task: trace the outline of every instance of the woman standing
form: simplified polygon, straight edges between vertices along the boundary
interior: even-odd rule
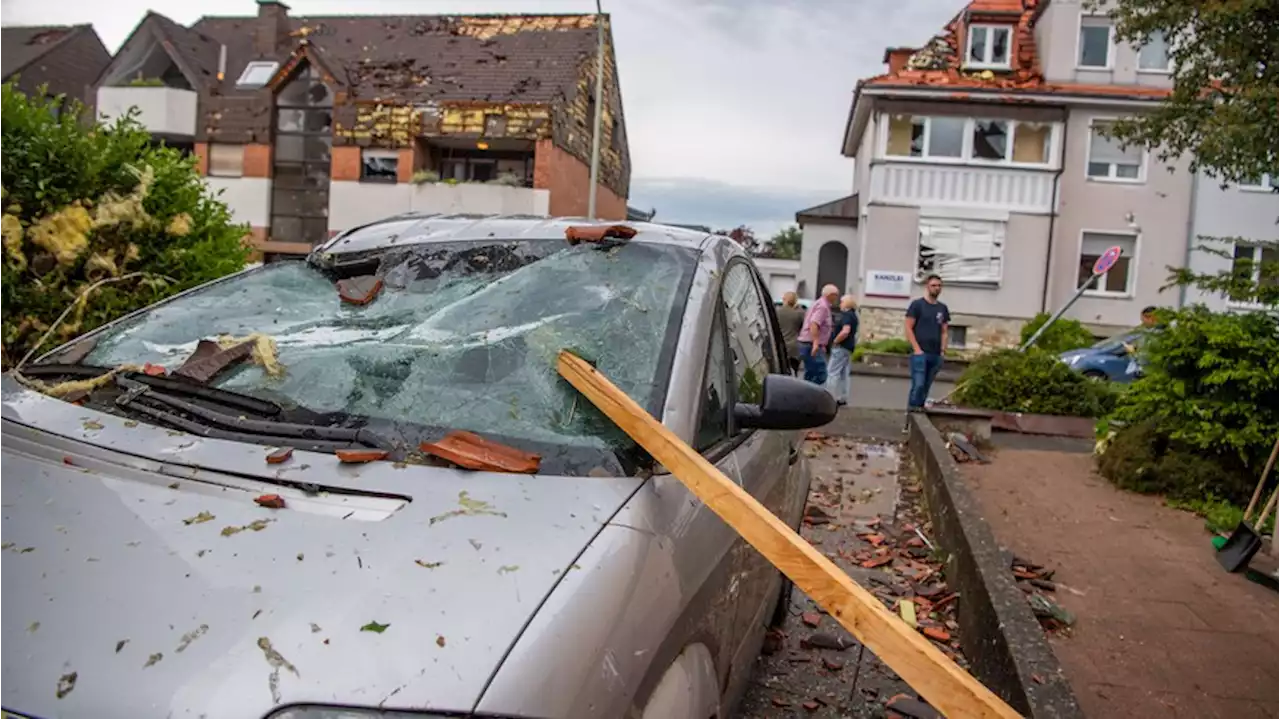
[[[833,395],[840,406],[846,405],[850,394],[851,357],[856,345],[859,321],[854,296],[846,295],[841,298],[838,312],[833,315],[833,336],[831,344],[831,357],[828,368],[827,389]]]

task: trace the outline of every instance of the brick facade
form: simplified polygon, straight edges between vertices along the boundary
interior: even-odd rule
[[[356,146],[336,146],[331,149],[330,161],[331,179],[335,181],[356,181],[360,179],[362,162],[361,157],[361,148]]]
[[[244,148],[243,169],[243,177],[272,178],[272,147],[267,144],[245,144]]]
[[[194,143],[193,152],[197,160],[196,169],[200,176],[207,176],[209,163],[209,147],[208,143],[202,142]]]
[[[537,141],[535,152],[534,188],[550,190],[549,215],[554,216],[586,216],[588,209],[588,195],[590,180],[590,170],[588,166],[558,146],[550,138]],[[597,186],[597,216],[602,219],[621,220],[626,219],[626,198],[620,197],[603,184]]]

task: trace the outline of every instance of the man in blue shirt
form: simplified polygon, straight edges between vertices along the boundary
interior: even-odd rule
[[[949,308],[938,300],[943,284],[942,279],[935,273],[925,278],[925,296],[912,301],[906,310],[905,333],[913,352],[909,361],[911,385],[908,401],[908,411],[918,411],[924,407],[930,388],[943,362],[943,349],[950,317]]]
[[[841,298],[838,311],[833,317],[833,334],[830,346],[831,354],[828,365],[827,387],[836,399],[839,406],[846,405],[850,394],[851,355],[856,347],[859,321],[856,309],[856,303],[854,295],[846,295]]]

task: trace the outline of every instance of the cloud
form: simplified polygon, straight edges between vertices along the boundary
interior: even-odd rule
[[[758,237],[766,239],[786,225],[794,223],[794,212],[838,197],[820,190],[735,185],[718,181],[681,178],[639,178],[633,180],[631,206],[647,211],[657,210],[654,222],[705,225],[715,229],[730,229],[744,224],[752,228]]]
[[[603,0],[604,9],[611,14],[633,167],[632,204],[657,204],[661,216],[669,216],[668,206],[693,215],[728,215],[731,206],[756,216],[761,210],[752,203],[764,201],[774,224],[785,224],[796,210],[847,194],[852,186],[852,161],[840,155],[842,135],[857,80],[883,72],[882,56],[885,46],[919,46],[935,33],[963,6],[963,0],[864,1],[840,0]],[[91,22],[114,51],[150,8],[188,25],[204,14],[256,14],[253,0],[112,0],[3,0],[4,24]],[[585,0],[291,0],[294,15],[347,14],[590,12],[595,4]],[[683,194],[659,189],[674,180],[687,180]],[[796,206],[782,205],[794,197]]]

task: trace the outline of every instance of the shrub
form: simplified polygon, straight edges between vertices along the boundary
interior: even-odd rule
[[[913,353],[910,344],[905,338],[890,337],[884,339],[860,343],[856,346],[851,359],[852,362],[861,362],[865,354],[869,352],[890,354],[907,355]]]
[[[1148,420],[1154,422],[1156,432],[1170,441],[1208,455],[1233,456],[1244,465],[1261,467],[1272,447],[1279,418],[1276,398],[1280,390],[1277,362],[1278,348],[1276,318],[1266,312],[1234,313],[1215,313],[1198,304],[1175,312],[1162,312],[1163,329],[1151,335],[1144,347],[1144,373],[1118,403],[1113,419],[1130,424]]]
[[[1093,335],[1077,320],[1063,317],[1056,321],[1036,342],[1035,347],[1052,354],[1058,354],[1069,350],[1092,346],[1096,341]],[[1049,319],[1050,315],[1042,312],[1024,325],[1021,330],[1020,345],[1024,344]]]
[[[430,183],[435,183],[440,181],[440,176],[438,172],[424,169],[415,171],[412,175],[410,180],[413,184],[418,185]]]
[[[1008,349],[993,351],[974,360],[961,376],[954,397],[958,404],[999,411],[1091,417],[1102,417],[1113,408],[1117,391],[1112,385],[1087,379],[1072,371],[1051,354],[1033,349],[1026,353]]]
[[[1202,501],[1208,497],[1221,497],[1230,502],[1242,503],[1247,501],[1255,485],[1256,477],[1251,478],[1240,461],[1233,458],[1205,455],[1179,443],[1171,441],[1160,432],[1155,422],[1147,421],[1119,428],[1105,450],[1097,459],[1099,473],[1123,489],[1146,494],[1161,494],[1179,503]]]
[[[29,98],[6,82],[0,90],[0,126],[3,220],[3,363],[9,368],[34,347],[58,316],[96,282],[118,280],[86,294],[41,349],[45,349],[175,293],[243,268],[248,252],[243,242],[247,228],[233,224],[226,206],[212,198],[195,169],[194,160],[171,148],[153,146],[149,133],[129,117],[109,127],[82,122],[83,107],[71,102],[56,116],[52,109],[59,100],[42,94]]]

